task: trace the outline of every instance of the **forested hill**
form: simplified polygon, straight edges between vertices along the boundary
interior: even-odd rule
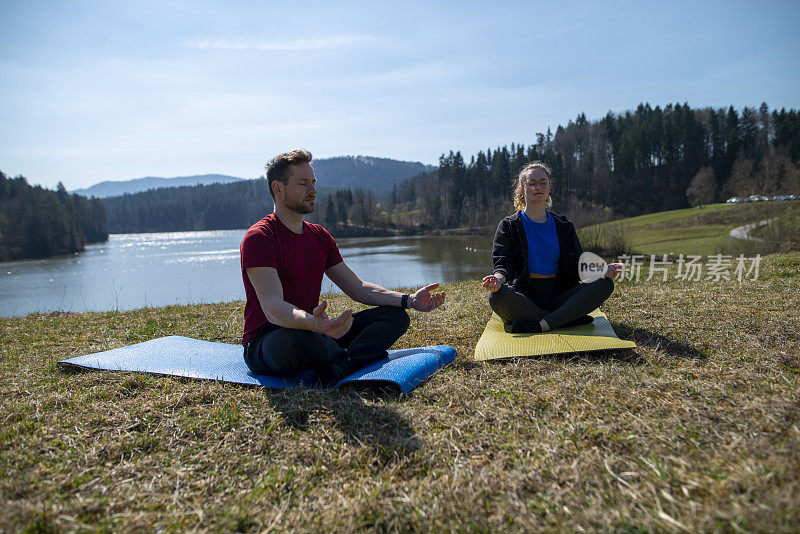
[[[377,192],[364,187],[346,188],[326,178],[321,162],[349,159],[337,158],[315,162],[320,185],[316,211],[307,218],[324,223],[336,237],[367,232],[379,234],[388,230],[410,233],[417,231],[496,227],[500,218],[512,212],[512,183],[520,168],[531,160],[541,159],[553,166],[554,211],[567,214],[579,225],[597,223],[614,216],[629,216],[724,200],[730,196],[800,194],[800,111],[769,110],[766,104],[757,109],[693,109],[685,104],[652,107],[644,103],[635,110],[619,114],[609,113],[598,121],[588,121],[583,113],[554,133],[537,134],[536,144],[503,146],[473,155],[467,160],[458,150],[441,156],[439,167],[395,184],[389,191]],[[264,179],[236,183],[168,189],[104,199],[109,216],[109,229],[112,233],[246,228],[272,208]]]
[[[389,191],[394,184],[422,172],[433,170],[437,167],[420,163],[364,156],[342,156],[344,157],[325,158],[314,161],[314,167],[317,178],[322,186],[337,188],[363,188],[378,191]],[[137,193],[160,188],[232,183],[241,181],[245,178],[216,174],[175,177],[171,178],[151,177],[140,178],[124,181],[105,181],[84,189],[75,190],[74,193],[89,197],[105,198]]]
[[[216,184],[157,189],[144,192],[102,199],[108,214],[108,228],[111,233],[126,233],[234,229],[247,228],[272,210],[272,202],[268,197],[266,180],[262,178],[255,180],[247,180],[226,184]]]
[[[272,209],[265,179],[242,180],[231,183],[164,188],[102,199],[108,214],[108,228],[111,233],[236,229],[248,227]],[[436,167],[419,163],[361,156],[347,156],[314,160],[313,164],[317,178],[320,203],[336,189],[349,190],[354,187],[357,199],[366,199],[359,206],[376,204],[374,190],[387,194],[393,185],[421,172],[435,170]],[[339,229],[339,235],[359,233],[358,229],[342,224]],[[351,210],[359,222],[366,218],[355,210]],[[318,213],[310,215],[309,220],[318,220]],[[341,212],[347,214],[348,207],[343,207]]]
[[[109,237],[106,228],[106,213],[102,202],[97,199],[90,199],[74,194],[69,194],[60,182],[56,191],[29,185],[24,177],[8,178],[0,171],[0,260],[39,258],[82,251],[86,243],[104,241]]]
[[[393,185],[418,174],[435,170],[435,166],[420,163],[364,156],[345,156],[315,160],[313,166],[317,180],[322,187],[342,189],[355,188],[369,189],[379,192],[387,192],[392,190]]]
[[[399,221],[403,214],[415,213],[417,222],[434,228],[473,227],[495,227],[499,218],[513,211],[511,202],[513,182],[520,168],[532,160],[543,160],[553,167],[553,186],[554,211],[569,214],[580,223],[594,223],[611,214],[628,216],[674,209],[723,200],[732,196],[800,194],[800,112],[796,110],[770,110],[765,103],[758,108],[692,109],[686,104],[669,105],[663,108],[641,103],[636,110],[617,114],[610,112],[600,120],[590,122],[582,112],[574,122],[558,127],[555,133],[537,134],[537,143],[528,146],[513,144],[473,155],[468,160],[458,151],[441,156],[438,171],[418,176],[398,185],[392,196],[394,211],[389,217]]]
[[[232,183],[161,189],[102,199],[108,214],[108,228],[111,233],[127,233],[240,229],[247,228],[273,210],[273,203],[268,191],[266,178]],[[317,211],[306,216],[306,221],[320,223],[325,221],[320,214],[326,213],[323,204],[337,200],[336,218],[330,229],[337,236],[383,235],[388,232],[377,223],[379,219],[375,210],[379,203],[373,189],[335,189],[318,186]],[[334,210],[330,210],[329,219]]]

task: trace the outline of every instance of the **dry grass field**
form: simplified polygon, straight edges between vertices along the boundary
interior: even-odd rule
[[[623,281],[603,308],[620,336],[637,342],[637,350],[473,364],[469,358],[490,312],[477,281],[449,284],[447,305],[431,314],[413,313],[411,329],[397,347],[446,343],[456,348],[460,358],[405,398],[390,389],[275,390],[127,373],[65,371],[55,361],[172,334],[237,344],[242,322],[242,303],[172,307],[125,312],[35,315],[0,320],[0,532],[105,531],[447,531],[796,532],[800,523],[800,253],[764,257],[757,282]],[[333,309],[344,310],[346,298],[333,296]]]

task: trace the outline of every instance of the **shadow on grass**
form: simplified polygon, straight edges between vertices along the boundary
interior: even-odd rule
[[[470,359],[466,359],[470,356],[466,356],[464,357],[459,357],[455,360],[448,366],[451,371],[463,371],[468,372],[480,368],[482,362],[477,362]]]
[[[599,350],[556,354],[534,355],[522,357],[511,357],[488,360],[478,363],[506,365],[510,364],[515,365],[521,360],[529,360],[559,362],[605,363],[612,362],[618,362],[633,365],[642,365],[646,363],[646,360],[632,349],[615,349],[611,350]]]
[[[83,367],[72,364],[59,362],[54,362],[54,366],[53,369],[58,371],[66,375],[75,375],[88,373],[93,372],[97,372],[97,369]]]
[[[669,355],[681,358],[703,360],[707,359],[708,355],[692,346],[666,337],[648,330],[629,326],[624,324],[614,323],[613,328],[620,338],[634,341],[639,346],[643,346],[662,351]],[[633,349],[617,349],[613,350],[603,350],[557,354],[553,355],[533,355],[524,358],[528,359],[566,362],[574,361],[604,363],[613,361],[625,363],[632,365],[641,365],[646,363],[646,359],[639,354]],[[493,363],[508,363],[516,361],[520,358],[506,358],[490,361]]]
[[[389,387],[373,387],[368,389],[359,387],[340,387],[335,390],[325,391],[306,389],[286,390],[268,395],[275,410],[280,413],[286,423],[299,430],[306,431],[312,423],[308,422],[313,412],[324,411],[329,412],[334,417],[336,425],[351,445],[369,447],[382,461],[387,463],[393,460],[411,455],[420,448],[422,443],[410,423],[403,418],[394,407],[385,402],[399,398],[398,389]]]
[[[660,334],[654,333],[648,330],[629,326],[625,324],[615,323],[613,325],[620,338],[633,340],[637,345],[649,347],[656,350],[660,350],[672,356],[683,358],[703,360],[707,359],[708,355],[692,346],[681,342],[670,339]]]
[[[323,424],[309,421],[312,415],[321,411],[332,414],[336,425],[349,443],[370,448],[384,464],[411,455],[420,448],[421,442],[410,423],[399,414],[392,404],[402,396],[400,388],[387,385],[363,384],[348,384],[332,390],[325,391],[308,388],[297,388],[281,390],[263,388],[265,395],[285,422],[294,428],[305,431],[312,424]],[[75,376],[98,372],[97,370],[61,363],[58,367],[65,375]],[[121,371],[108,376],[125,377],[135,381],[150,377],[166,375]],[[262,386],[223,382],[226,387],[238,389],[250,389]],[[168,378],[184,383],[197,383],[197,379],[166,374]]]

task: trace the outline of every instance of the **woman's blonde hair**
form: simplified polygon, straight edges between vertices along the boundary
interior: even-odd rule
[[[519,172],[514,189],[514,208],[520,210],[524,210],[526,205],[523,190],[527,175],[535,169],[542,169],[547,174],[548,180],[552,184],[551,176],[552,170],[548,165],[541,161],[534,161],[525,165]],[[545,206],[549,208],[553,205],[552,198],[548,195]]]

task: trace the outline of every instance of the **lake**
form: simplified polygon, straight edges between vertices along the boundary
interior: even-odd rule
[[[123,310],[179,304],[226,302],[245,299],[240,271],[239,246],[246,230],[216,231],[133,234],[112,234],[106,243],[88,245],[85,251],[71,256],[0,263],[0,317],[20,316],[36,312],[66,311],[73,312]],[[469,279],[478,280],[491,271],[491,237],[457,236],[423,236],[425,237],[344,238],[337,241],[345,261],[363,279],[389,288],[415,287],[434,282],[445,283]],[[323,281],[322,293],[339,291],[326,277]]]

